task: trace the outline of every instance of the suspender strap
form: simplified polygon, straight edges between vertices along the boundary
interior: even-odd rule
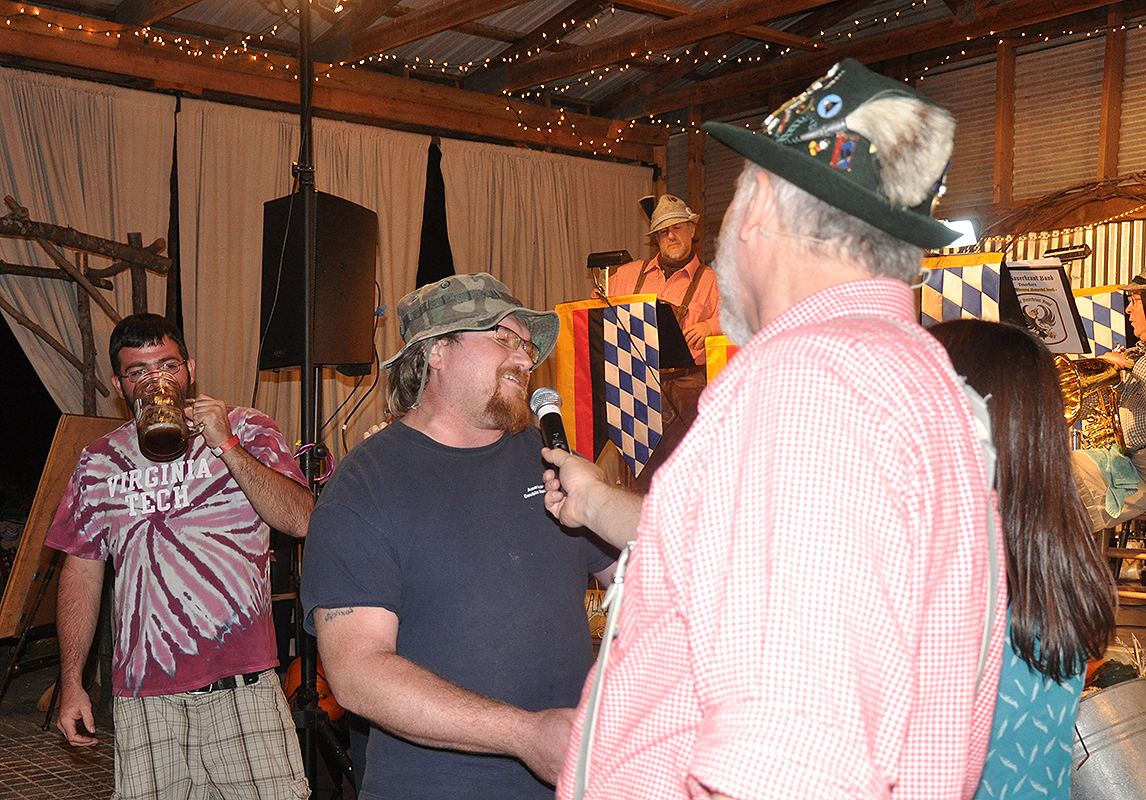
[[[679,305],[686,308],[688,307],[698,286],[700,277],[705,270],[710,269],[705,265],[699,263],[698,268],[694,274],[687,290]]]
[[[633,294],[640,294],[646,279],[648,265],[649,265],[652,259],[646,259],[642,264],[633,292]]]

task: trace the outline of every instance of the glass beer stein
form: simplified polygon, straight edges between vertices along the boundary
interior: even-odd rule
[[[164,371],[156,371],[147,374],[138,380],[133,393],[133,405],[140,449],[145,457],[154,462],[169,462],[183,457],[187,451],[189,439],[198,431],[191,428],[184,413],[187,403],[184,390],[174,376]]]

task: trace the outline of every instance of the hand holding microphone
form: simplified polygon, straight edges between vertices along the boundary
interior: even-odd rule
[[[635,537],[643,496],[616,487],[608,483],[604,473],[595,463],[571,453],[560,412],[561,396],[550,387],[535,390],[530,400],[530,408],[538,418],[544,443],[550,452],[542,451],[553,466],[544,473],[546,510],[563,525],[573,528],[588,527],[608,543],[620,548]]]
[[[541,432],[545,446],[551,449],[558,449],[571,452],[565,432],[560,409],[562,402],[560,395],[554,390],[550,388],[539,388],[533,394],[530,400],[530,408],[538,418]]]

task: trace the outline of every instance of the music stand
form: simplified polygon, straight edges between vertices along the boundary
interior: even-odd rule
[[[660,370],[670,370],[691,367],[695,366],[695,362],[676,316],[673,305],[665,301],[657,299],[656,306],[659,346]]]

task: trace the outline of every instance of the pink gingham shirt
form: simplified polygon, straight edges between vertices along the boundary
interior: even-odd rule
[[[735,798],[959,798],[974,794],[988,742],[1005,627],[1005,591],[1000,590],[985,673],[976,687],[976,673],[985,625],[988,489],[971,412],[938,344],[871,315],[915,324],[911,291],[901,281],[871,279],[830,287],[788,310],[741,350],[702,396],[697,422],[655,480],[642,512],[616,640],[606,674],[586,798],[700,798],[716,792]],[[572,773],[585,705],[583,696],[558,797],[572,798]]]

